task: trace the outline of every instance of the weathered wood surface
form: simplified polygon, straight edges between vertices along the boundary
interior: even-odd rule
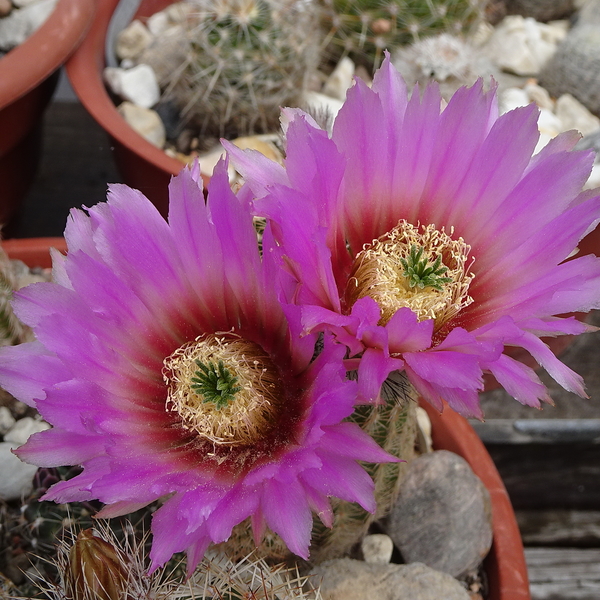
[[[525,553],[528,566],[532,596],[532,600],[600,600],[600,549],[589,550],[553,548],[526,548]]]
[[[516,515],[524,544],[528,546],[539,546],[600,548],[600,511],[580,511],[553,509],[551,510],[517,510]]]
[[[600,445],[584,444],[551,444],[505,445],[496,444],[486,446],[501,475],[515,508],[520,509],[555,509],[600,510]]]
[[[528,419],[492,419],[484,422],[474,421],[471,424],[485,444],[564,444],[583,443],[596,444],[600,443],[600,418],[578,419],[558,419],[550,418]]]

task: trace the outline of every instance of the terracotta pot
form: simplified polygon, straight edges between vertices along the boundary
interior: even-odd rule
[[[446,406],[442,414],[438,412],[426,402],[422,402],[422,406],[427,411],[432,423],[434,449],[445,449],[461,455],[468,462],[490,492],[492,507],[493,529],[494,540],[490,553],[484,562],[489,581],[490,589],[489,600],[531,600],[526,566],[520,534],[512,507],[506,490],[491,458],[480,439],[466,420]],[[3,242],[3,247],[10,257],[22,260],[31,267],[40,266],[45,268],[51,266],[49,248],[55,248],[63,253],[67,250],[64,238],[57,238],[39,238],[7,240]]]
[[[102,74],[105,64],[105,41],[111,18],[120,0],[104,0],[99,4],[96,16],[87,37],[67,63],[66,68],[73,87],[81,102],[96,121],[103,127],[110,137],[116,164],[124,183],[143,192],[159,210],[164,217],[168,214],[168,184],[172,175],[176,175],[184,167],[181,162],[166,155],[163,151],[146,140],[131,128],[119,114],[103,83]],[[170,4],[175,0],[144,0],[136,16],[149,16]]]
[[[526,563],[520,533],[507,491],[491,458],[482,442],[468,422],[446,405],[441,414],[426,402],[422,400],[421,405],[427,412],[431,420],[434,449],[445,449],[460,455],[467,461],[489,491],[492,505],[493,533],[493,544],[491,550],[484,563],[486,573],[489,580],[489,600],[531,600]]]
[[[65,253],[67,248],[65,239],[61,237],[49,237],[45,238],[30,238],[3,240],[1,245],[10,258],[21,260],[31,268],[37,267],[50,268],[52,264],[50,253],[50,248],[54,248],[61,252]]]
[[[43,113],[55,88],[59,68],[82,40],[93,17],[95,6],[93,0],[59,0],[54,10],[42,26],[22,44],[0,59],[0,169],[0,222],[6,225],[14,214],[30,186],[41,155],[41,128]]]

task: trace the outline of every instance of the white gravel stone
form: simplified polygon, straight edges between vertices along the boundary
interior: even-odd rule
[[[344,57],[339,62],[334,70],[328,78],[322,90],[323,93],[333,98],[343,101],[345,100],[347,91],[353,84],[353,80],[355,69],[355,63],[348,57]]]
[[[24,42],[28,37],[44,23],[55,7],[57,0],[40,0],[21,9],[12,11],[8,16],[0,20],[0,49],[9,50]]]
[[[594,115],[576,99],[571,94],[564,94],[560,96],[556,102],[555,114],[560,120],[563,126],[563,130],[575,129],[579,131],[585,136],[597,130],[600,126],[600,119]]]
[[[11,411],[7,407],[3,406],[0,409],[0,435],[4,435],[15,425],[16,421],[12,415]]]
[[[523,88],[531,101],[536,103],[541,109],[546,109],[552,111],[554,110],[555,103],[550,96],[547,90],[536,83],[533,82],[536,80],[529,80]]]
[[[163,10],[170,22],[175,23],[183,23],[191,15],[198,12],[197,6],[190,2],[175,2]]]
[[[160,100],[160,90],[154,70],[148,64],[140,64],[130,69],[114,68],[106,68],[104,74],[105,80],[111,88],[113,92],[119,95],[122,99],[133,103],[144,108],[151,108]]]
[[[551,25],[539,23],[531,18],[524,18],[518,14],[507,17],[498,25],[485,48],[486,54],[503,70],[520,75],[537,75],[543,67],[554,54],[558,45],[566,35],[566,27],[559,25]]]
[[[326,600],[469,600],[470,596],[457,580],[445,573],[441,573],[418,563],[406,565],[390,564],[371,564],[347,558],[325,561],[311,571],[309,581],[315,585],[321,584],[321,595]]]
[[[592,189],[600,187],[600,163],[595,163],[592,168],[590,176],[584,186],[584,189]]]
[[[361,544],[364,561],[371,564],[386,564],[390,563],[393,551],[393,542],[389,536],[385,534],[372,534],[364,537]]]
[[[305,104],[313,114],[320,118],[322,117],[326,117],[325,121],[328,125],[332,126],[339,111],[343,105],[343,101],[318,92],[310,91],[305,94],[304,99]]]
[[[531,101],[526,91],[520,88],[507,88],[499,95],[499,109],[501,114],[502,114],[519,107],[526,106],[531,103]]]
[[[164,146],[166,139],[166,134],[164,126],[158,114],[151,109],[138,106],[128,101],[121,103],[117,110],[131,127],[151,143],[160,148]]]
[[[142,22],[136,19],[130,23],[128,27],[121,31],[117,37],[115,48],[115,53],[119,59],[133,59],[139,56],[150,44],[153,40],[154,36]]]
[[[563,123],[561,119],[556,115],[552,112],[546,109],[540,109],[540,115],[538,121],[538,128],[542,131],[546,132],[554,136],[564,130]]]
[[[421,453],[431,452],[433,450],[432,433],[432,428],[431,421],[426,411],[422,407],[418,406],[416,410],[417,422],[417,439]]]
[[[7,442],[2,442],[0,445],[0,498],[6,501],[16,500],[31,493],[32,489],[32,480],[37,470],[36,466],[23,463],[17,456],[12,453],[12,449],[16,448],[19,444]]]
[[[30,436],[30,435],[49,429],[50,425],[44,421],[38,420],[31,417],[25,417],[18,420],[8,432],[4,436],[4,441],[19,445],[24,444]]]
[[[155,13],[149,17],[146,23],[146,27],[152,35],[156,37],[160,35],[166,31],[170,27],[171,23],[167,15],[162,11]]]
[[[32,4],[34,4],[40,1],[41,0],[12,0],[12,4],[17,8],[22,8]]]

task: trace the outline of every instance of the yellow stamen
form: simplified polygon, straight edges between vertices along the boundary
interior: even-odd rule
[[[470,248],[462,238],[452,239],[453,227],[449,235],[442,229],[438,230],[432,225],[417,227],[402,219],[396,227],[370,244],[366,244],[361,252],[356,256],[345,292],[345,303],[349,309],[358,299],[369,296],[379,304],[381,311],[380,324],[385,325],[399,308],[407,307],[416,313],[419,320],[434,319],[436,332],[474,300],[467,293],[474,275],[469,272],[473,259],[468,264]],[[440,264],[439,277],[430,277],[433,283],[426,279],[417,286],[407,271],[406,265],[414,261],[416,250],[421,263],[432,268]]]
[[[282,385],[276,368],[271,359],[258,344],[243,339],[230,333],[204,335],[180,347],[164,361],[163,376],[168,388],[166,410],[177,412],[181,417],[183,427],[193,431],[216,444],[239,445],[249,444],[266,435],[274,427],[283,397]],[[198,385],[198,381],[206,371],[199,367],[199,364],[212,367],[219,365],[213,369],[218,375],[223,370],[234,380],[229,386],[230,392],[225,401],[214,399],[214,395],[202,393],[202,385]]]

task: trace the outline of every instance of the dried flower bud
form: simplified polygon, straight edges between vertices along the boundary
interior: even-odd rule
[[[69,553],[69,564],[65,574],[65,585],[68,596],[73,600],[125,600],[125,595],[127,580],[127,571],[124,565],[124,557],[114,546],[94,534],[92,528],[80,532]]]

